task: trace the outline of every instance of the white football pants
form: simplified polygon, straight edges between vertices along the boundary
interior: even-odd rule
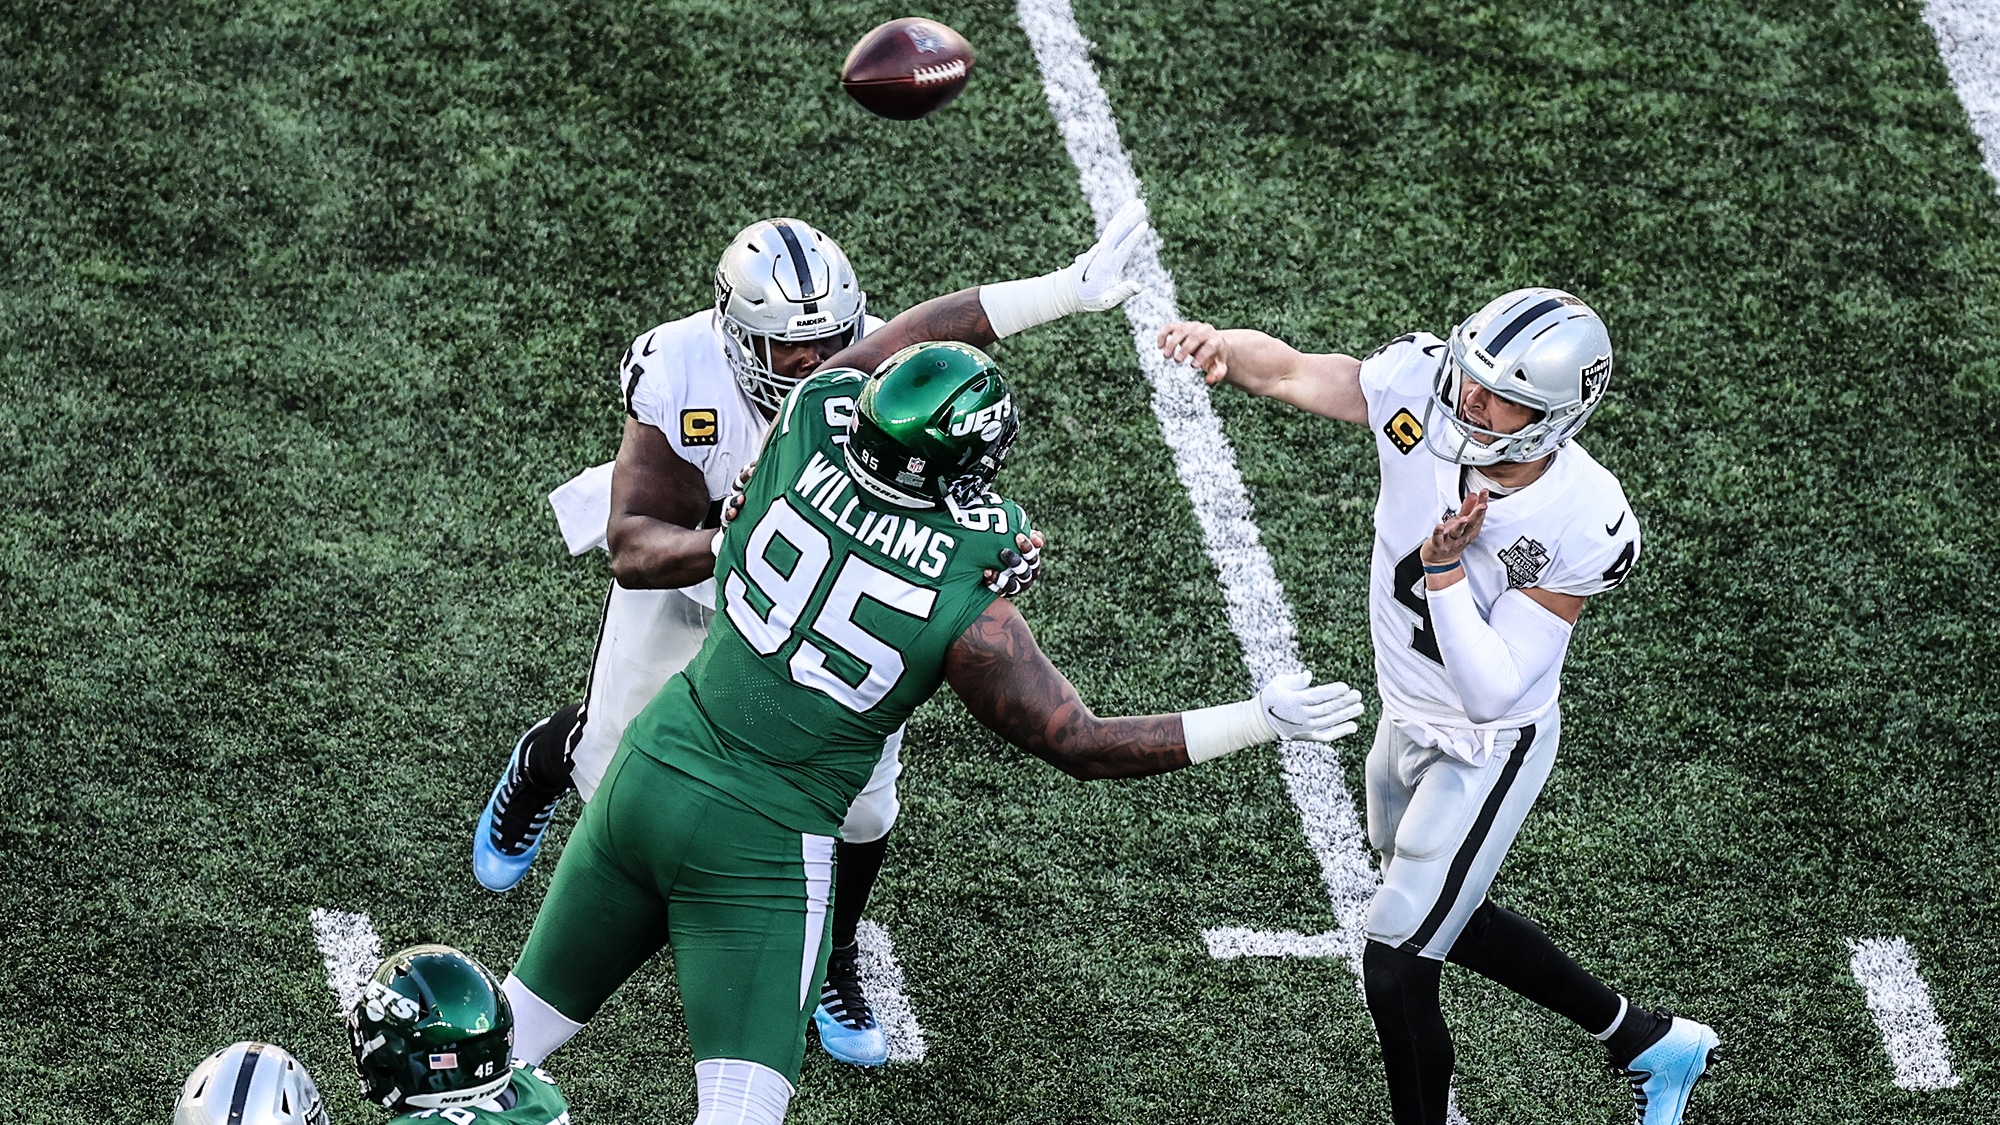
[[[1370,904],[1365,927],[1369,939],[1428,958],[1443,960],[1480,904],[1551,771],[1559,742],[1560,718],[1553,710],[1545,719],[1527,727],[1499,732],[1490,759],[1476,767],[1442,750],[1421,746],[1383,716],[1365,766],[1368,838],[1381,859],[1383,880]]]
[[[715,613],[678,590],[630,590],[613,582],[607,599],[587,689],[583,732],[573,752],[572,781],[585,803],[591,799],[602,780],[627,725],[651,701],[668,679],[685,667],[701,649]],[[884,753],[863,790],[855,797],[842,828],[842,840],[858,844],[879,840],[891,830],[900,809],[895,783],[901,771],[900,752],[904,729],[897,728],[884,743]]]

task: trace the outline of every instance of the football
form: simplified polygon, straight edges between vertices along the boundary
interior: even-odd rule
[[[952,28],[930,19],[907,17],[883,23],[866,34],[848,53],[841,72],[842,86],[855,101],[876,115],[896,120],[912,120],[926,116],[952,101],[964,89],[974,65],[974,54],[968,41]]]

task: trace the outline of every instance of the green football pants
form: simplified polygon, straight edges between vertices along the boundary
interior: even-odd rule
[[[787,830],[724,793],[628,746],[620,750],[569,840],[515,973],[528,988],[574,1022],[586,1022],[614,990],[665,944],[671,947],[694,1059],[744,1059],[770,1067],[796,1083],[803,1063],[805,1024],[815,1007],[830,948],[826,917],[830,896],[834,838]]]

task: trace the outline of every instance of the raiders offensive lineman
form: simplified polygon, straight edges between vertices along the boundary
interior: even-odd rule
[[[1370,618],[1383,713],[1365,769],[1369,841],[1381,856],[1383,881],[1370,905],[1363,968],[1365,994],[1380,1039],[1397,1125],[1443,1125],[1455,1054],[1437,997],[1443,960],[1463,965],[1572,1020],[1601,1041],[1631,1082],[1643,1125],[1677,1124],[1718,1039],[1705,1025],[1632,1005],[1561,952],[1535,923],[1486,899],[1489,885],[1551,770],[1561,733],[1558,688],[1563,657],[1586,598],[1614,589],[1630,572],[1641,548],[1640,529],[1617,479],[1572,439],[1604,395],[1612,367],[1611,342],[1602,320],[1578,298],[1558,290],[1530,287],[1494,299],[1444,340],[1424,332],[1399,337],[1363,360],[1340,354],[1304,354],[1261,332],[1175,322],[1158,336],[1164,354],[1204,369],[1209,384],[1225,381],[1329,418],[1365,425],[1374,435],[1381,475],[1371,569]]]
[[[479,820],[473,844],[474,874],[491,891],[509,890],[525,876],[557,805],[570,787],[590,801],[629,722],[700,649],[714,615],[714,552],[723,501],[754,458],[783,396],[831,355],[883,323],[866,315],[866,298],[850,263],[835,241],[806,223],[780,218],[755,223],[734,237],[715,271],[715,307],[657,327],[634,340],[618,367],[628,417],[617,462],[582,474],[552,496],[574,552],[607,546],[614,573],[583,702],[563,707],[522,734]],[[848,813],[837,850],[832,956],[815,1018],[823,1047],[838,1060],[871,1067],[887,1061],[887,1041],[860,984],[856,931],[900,807],[894,785],[900,771],[901,729],[891,733],[878,767]],[[1134,288],[1121,274],[1145,218],[1143,207],[1111,224],[1101,241],[1056,274],[983,287],[996,304],[1014,307],[1009,333],[1085,308],[1112,307]],[[1034,579],[1043,540],[1038,531],[1003,550],[986,576],[994,593],[1016,597]]]

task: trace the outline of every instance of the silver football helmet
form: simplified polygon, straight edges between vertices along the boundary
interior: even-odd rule
[[[283,1048],[256,1042],[239,1042],[209,1055],[187,1078],[173,1111],[173,1125],[328,1125],[328,1116],[316,1085],[303,1066]]]
[[[748,395],[775,411],[796,381],[772,370],[769,341],[796,343],[844,336],[849,343],[864,327],[865,295],[843,250],[822,231],[795,219],[775,218],[754,223],[735,236],[719,262],[715,276],[716,311],[730,367]]]
[[[1579,430],[1602,399],[1612,370],[1612,347],[1603,320],[1577,297],[1560,290],[1537,287],[1514,290],[1492,301],[1452,330],[1447,359],[1438,371],[1422,425],[1425,440],[1435,455],[1458,464],[1476,466],[1537,460],[1558,448]],[[1507,401],[1541,411],[1541,416],[1513,433],[1500,433],[1470,424],[1459,415],[1458,406],[1468,379]]]

